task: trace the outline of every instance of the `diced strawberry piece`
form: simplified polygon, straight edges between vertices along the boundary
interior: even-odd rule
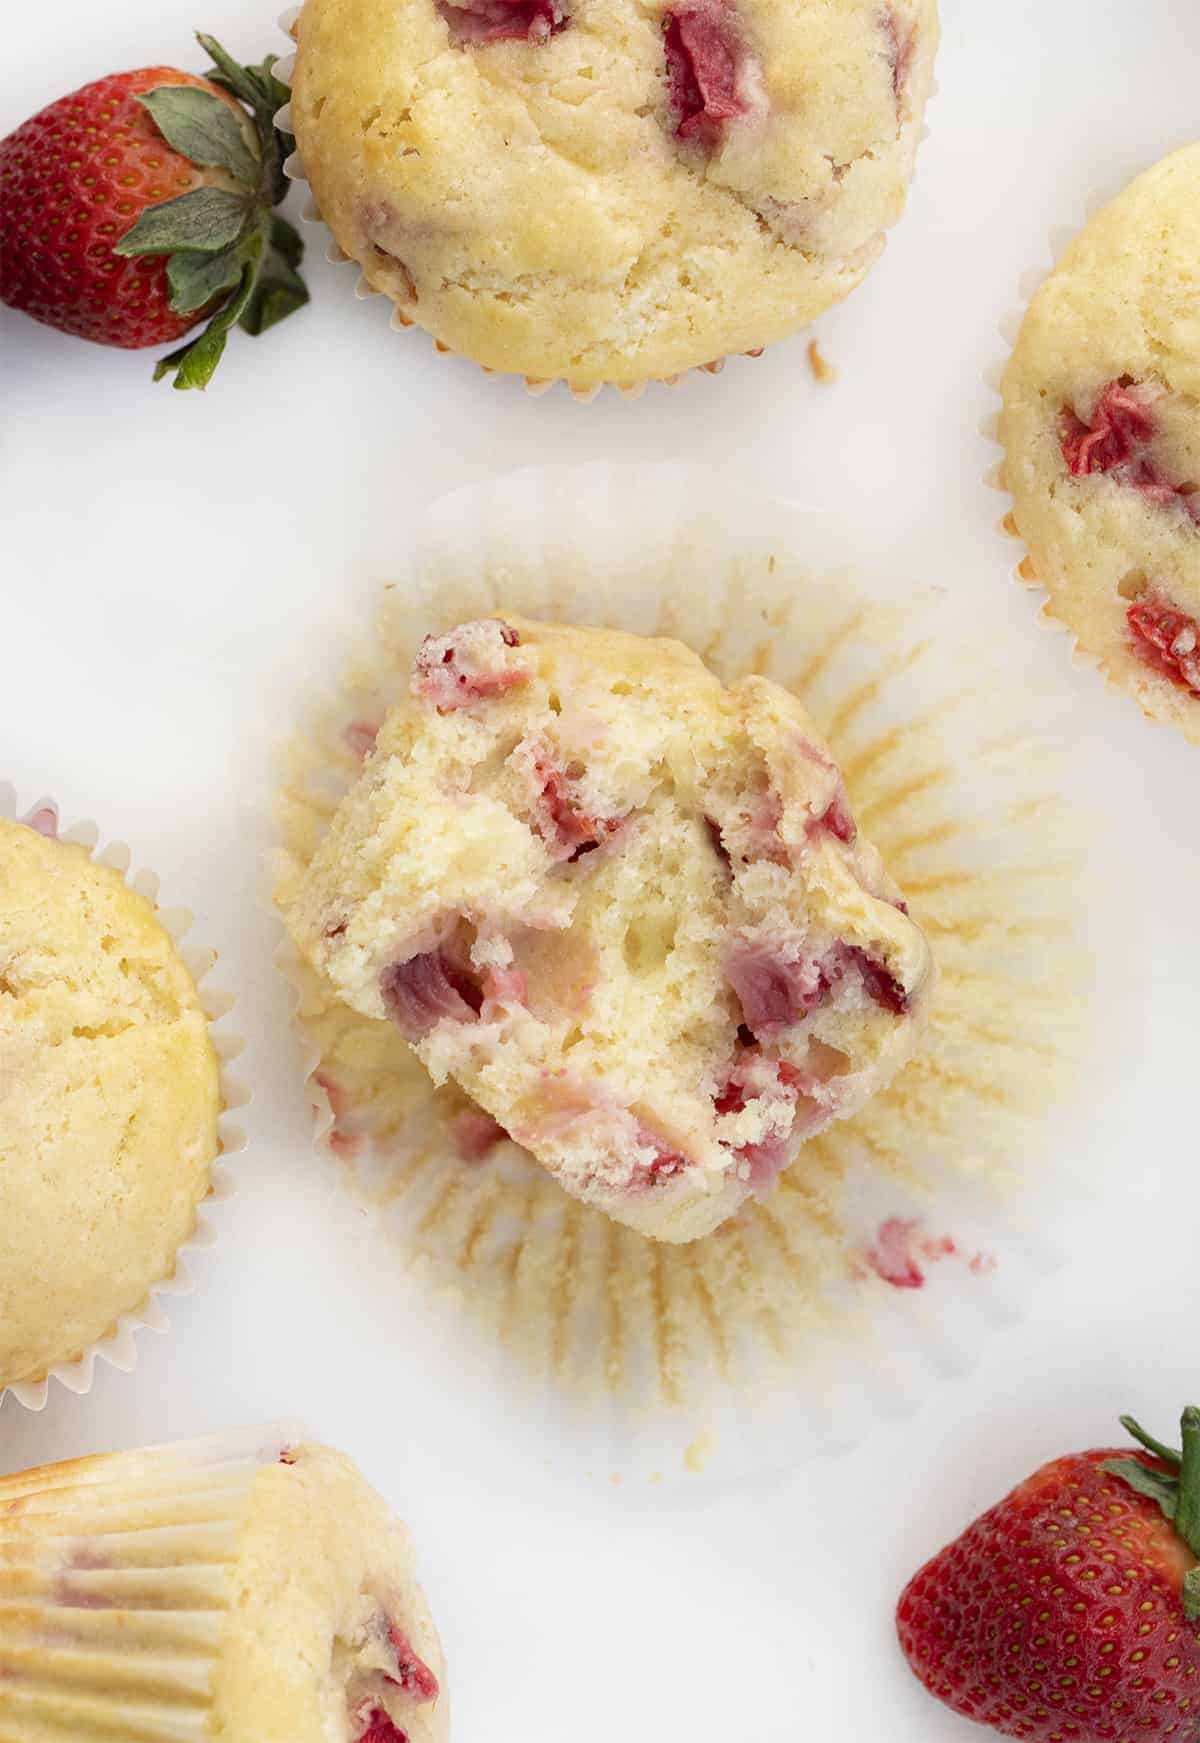
[[[444,1018],[461,1023],[475,1021],[482,1007],[484,994],[479,980],[471,968],[456,960],[442,947],[390,965],[380,975],[380,991],[389,1015],[409,1041],[418,1041],[428,1035]]]
[[[529,674],[524,665],[508,663],[507,651],[520,645],[519,633],[499,620],[487,619],[463,625],[444,637],[426,636],[415,662],[411,686],[414,696],[433,704],[442,712],[452,711],[501,694],[526,682]]]
[[[528,993],[528,981],[526,973],[514,964],[506,967],[489,967],[484,971],[482,979],[484,1002],[495,1002],[507,1005],[516,1004],[523,1005],[527,1003]]]
[[[743,939],[729,952],[725,972],[741,1005],[745,1025],[756,1039],[763,1040],[796,1024],[819,1005],[848,972],[859,974],[871,1000],[898,1016],[909,1010],[909,995],[884,962],[858,947],[839,942],[822,959],[802,952],[790,954],[763,940]]]
[[[1106,472],[1128,460],[1135,450],[1150,439],[1154,430],[1154,420],[1149,406],[1135,390],[1137,384],[1129,377],[1122,377],[1106,385],[1097,398],[1090,422],[1086,423],[1069,407],[1064,412],[1065,428],[1062,443],[1064,457],[1073,476],[1085,476],[1093,472]]]
[[[854,946],[841,946],[848,964],[861,974],[866,992],[873,1001],[895,1015],[905,1015],[910,1007],[909,995],[883,961]]]
[[[733,7],[722,0],[702,0],[695,4],[666,12],[664,40],[671,110],[678,118],[676,130],[678,137],[699,139],[712,147],[725,123],[747,112],[737,90],[739,67],[745,53],[736,29]]]
[[[360,1723],[365,1723],[366,1728],[358,1733],[355,1743],[409,1743],[407,1734],[396,1726],[384,1710],[373,1706],[367,1713],[360,1718]]]
[[[416,1653],[407,1635],[398,1624],[390,1623],[389,1628],[389,1639],[397,1654],[398,1674],[386,1680],[397,1685],[419,1705],[438,1699],[439,1683],[435,1674]]]
[[[1133,649],[1143,662],[1192,694],[1200,697],[1200,627],[1195,619],[1176,610],[1158,594],[1146,590],[1128,607],[1127,616]]]
[[[449,25],[452,36],[457,43],[482,43],[505,39],[526,40],[537,43],[543,42],[566,27],[570,19],[557,0],[471,0],[466,6],[451,0],[437,0],[439,14]]]
[[[537,791],[534,827],[557,861],[573,863],[597,848],[621,827],[624,818],[594,816],[578,803],[568,779],[552,760],[547,749],[530,747],[528,769]]]
[[[1072,476],[1081,477],[1097,472],[1104,473],[1128,461],[1154,434],[1154,419],[1150,406],[1137,390],[1137,385],[1131,377],[1124,376],[1109,383],[1097,397],[1090,422],[1085,422],[1070,408],[1065,408],[1062,451]]]
[[[741,1006],[745,1025],[756,1039],[765,1039],[794,1025],[819,1004],[831,984],[818,958],[806,955],[786,956],[775,946],[760,940],[741,939],[729,954],[725,971]]]

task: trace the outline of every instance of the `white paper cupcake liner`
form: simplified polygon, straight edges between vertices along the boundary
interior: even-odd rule
[[[11,1743],[200,1743],[213,1735],[211,1697],[221,1624],[235,1597],[230,1578],[250,1491],[258,1471],[306,1436],[301,1428],[288,1424],[216,1435],[199,1440],[77,1460],[0,1478],[0,1740]]]
[[[981,375],[992,406],[977,424],[989,450],[983,477],[984,485],[1004,498],[1004,508],[995,525],[1012,578],[1034,597],[1038,618],[1065,640],[1069,659],[1074,668],[1098,674],[1111,693],[1153,726],[1169,726],[1169,722],[1144,710],[1127,685],[1112,674],[1103,658],[1080,645],[1076,632],[1059,616],[1021,536],[1013,514],[1014,504],[1005,479],[1005,453],[1000,438],[1003,378],[1031,301],[1086,225],[1156,158],[1132,167],[1124,179],[1104,188],[1092,188],[1084,197],[1077,223],[1053,226],[1047,236],[1048,261],[1025,270],[1017,282],[1017,299],[997,325],[997,356]],[[1158,155],[1159,160],[1192,142],[1194,135],[1188,135],[1166,145]],[[1014,543],[1024,553],[1014,561]]]
[[[652,384],[675,390],[688,375],[720,375],[732,355],[758,360],[770,346],[765,345],[735,354],[722,355],[674,374],[627,383],[608,382],[580,384],[563,377],[522,377],[525,393],[537,399],[561,383],[577,403],[590,404],[610,387],[624,400],[638,400]],[[303,222],[325,228],[322,214],[306,178],[298,149],[284,163],[284,175],[304,189]],[[372,285],[355,260],[331,236],[323,253],[330,264],[354,266],[358,273],[353,293],[361,301],[385,294]],[[428,334],[435,355],[442,358],[463,356],[486,376],[499,380],[512,378],[506,372],[497,371],[460,353]],[[293,46],[294,32],[303,7],[290,7],[279,16],[278,26]],[[390,326],[395,332],[425,331],[398,306],[391,311]],[[272,70],[281,83],[290,87],[295,61],[294,51],[277,59]],[[290,104],[285,104],[275,115],[276,125],[290,134],[292,130]],[[879,238],[876,256],[867,264],[863,280],[875,269],[886,245],[887,229]],[[923,119],[915,137],[918,148],[929,136],[929,126]],[[917,173],[916,160],[904,193],[906,206]],[[933,79],[926,108],[937,96],[937,79]],[[819,316],[799,333],[811,333]]]
[[[874,1415],[916,1405],[934,1377],[970,1366],[992,1327],[1016,1318],[1061,1242],[1083,1165],[1066,1090],[1079,1073],[1095,1098],[1137,1023],[1139,989],[1124,961],[1103,1055],[1087,1040],[1088,938],[1118,931],[1126,900],[1084,866],[1081,820],[1086,801],[1054,718],[1055,700],[1034,695],[1011,642],[980,632],[975,604],[883,576],[841,574],[853,535],[823,517],[741,494],[698,467],[600,467],[524,472],[441,500],[398,565],[373,631],[337,670],[286,754],[277,888],[283,892],[312,853],[424,634],[494,609],[681,637],[726,678],[758,670],[796,689],[832,742],[864,833],[877,844],[929,935],[941,970],[928,1039],[911,1066],[861,1113],[810,1142],[774,1192],[705,1240],[675,1249],[650,1242],[570,1199],[511,1142],[471,1161],[455,1140],[465,1103],[452,1087],[435,1091],[393,1027],[348,1012],[286,945],[279,960],[292,984],[318,1143],[379,1222],[455,1339],[457,1384],[506,1421],[518,1393],[545,1446],[600,1473],[666,1475],[701,1466],[730,1477],[789,1467],[810,1452],[855,1439]]]
[[[14,787],[0,783],[0,816],[26,823],[46,835],[84,847],[97,863],[116,870],[128,886],[154,905],[159,920],[179,950],[180,958],[195,983],[218,1059],[221,1108],[217,1129],[220,1150],[211,1170],[209,1191],[198,1207],[194,1231],[178,1250],[173,1273],[152,1285],[144,1302],[135,1310],[121,1315],[109,1331],[70,1360],[53,1365],[42,1378],[0,1385],[0,1409],[8,1397],[31,1411],[41,1411],[47,1403],[51,1379],[79,1396],[91,1389],[97,1358],[125,1373],[133,1371],[137,1361],[136,1333],[143,1330],[165,1332],[169,1325],[164,1300],[193,1292],[192,1266],[199,1254],[217,1241],[216,1207],[234,1196],[235,1179],[225,1161],[246,1148],[246,1134],[230,1115],[249,1104],[250,1091],[229,1069],[245,1045],[233,1022],[234,997],[212,985],[209,978],[217,952],[192,942],[183,944],[195,920],[189,909],[158,906],[159,878],[152,871],[131,868],[133,855],[124,843],[116,841],[101,847],[98,825],[88,819],[63,828],[55,800],[44,798],[20,812]]]

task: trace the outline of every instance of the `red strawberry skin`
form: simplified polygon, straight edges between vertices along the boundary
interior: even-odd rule
[[[1099,1467],[1129,1453],[1097,1450],[1057,1460],[1037,1472],[919,1571],[900,1599],[897,1620],[900,1644],[911,1667],[930,1692],[964,1716],[1031,1743],[1195,1743],[1200,1739],[1200,1624],[1184,1618],[1181,1595],[1184,1574],[1197,1563],[1156,1504]],[[1133,1456],[1149,1469],[1166,1472],[1170,1467],[1140,1453]]]
[[[204,310],[180,316],[169,308],[165,256],[122,258],[111,251],[146,208],[202,185],[224,181],[220,172],[199,168],[168,145],[146,110],[135,101],[137,95],[163,85],[196,85],[236,105],[215,84],[166,66],[104,77],[47,106],[0,142],[0,300],[55,328],[98,343],[134,348],[174,341],[206,317]]]

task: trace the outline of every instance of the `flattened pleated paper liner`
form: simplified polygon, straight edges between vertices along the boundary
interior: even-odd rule
[[[512,1407],[514,1375],[526,1375],[525,1407],[547,1413],[547,1444],[582,1451],[597,1472],[668,1474],[703,1463],[728,1473],[792,1464],[807,1452],[854,1438],[875,1413],[916,1403],[935,1374],[965,1367],[990,1327],[1015,1316],[1062,1230],[1054,1193],[1066,1184],[1061,1122],[1082,1063],[1094,1072],[1083,1017],[1091,973],[1083,939],[1083,832],[1051,730],[1039,730],[1025,672],[1008,647],[973,654],[945,598],[905,598],[835,572],[836,531],[822,518],[732,492],[700,468],[673,466],[525,472],[436,505],[408,571],[387,587],[378,618],[285,751],[276,893],[285,895],[309,860],[425,633],[495,609],[682,638],[724,678],[760,671],[797,691],[833,744],[863,833],[878,846],[932,944],[939,971],[928,1033],[911,1065],[863,1111],[810,1141],[767,1198],[750,1202],[721,1230],[686,1247],[655,1244],[568,1197],[509,1140],[497,1141],[454,1088],[435,1090],[392,1026],[351,1013],[286,944],[280,962],[293,984],[319,1143],[427,1291],[442,1289],[467,1364]],[[1136,990],[1122,983],[1122,1010],[1136,1023]]]
[[[1082,647],[1074,630],[1058,615],[1023,541],[1013,513],[1014,504],[1005,479],[1005,455],[1000,439],[1003,378],[1031,301],[1083,229],[1141,173],[1155,163],[1194,141],[1194,134],[1166,144],[1157,155],[1131,167],[1125,179],[1105,189],[1092,189],[1084,199],[1080,215],[1074,226],[1060,225],[1051,230],[1047,239],[1048,261],[1027,270],[1017,284],[1017,303],[1004,314],[996,333],[1001,346],[994,361],[984,372],[983,383],[994,406],[981,420],[978,428],[992,451],[984,476],[984,484],[1004,498],[1004,507],[995,525],[1013,578],[1034,595],[1039,618],[1063,637],[1073,666],[1100,674],[1110,693],[1130,704],[1152,725],[1169,724],[1144,710],[1130,689],[1111,674],[1103,658]],[[1014,542],[1024,553],[1014,562]]]
[[[41,1378],[0,1386],[0,1409],[8,1396],[27,1408],[39,1412],[47,1403],[50,1379],[58,1380],[68,1391],[83,1395],[91,1388],[97,1358],[124,1372],[132,1372],[137,1362],[136,1334],[143,1329],[165,1332],[170,1326],[163,1299],[193,1292],[191,1268],[198,1254],[217,1240],[216,1207],[234,1195],[234,1176],[223,1160],[245,1148],[245,1133],[230,1116],[249,1102],[249,1091],[229,1070],[245,1044],[234,1028],[233,996],[214,987],[208,977],[216,961],[216,951],[185,941],[195,920],[189,909],[158,906],[159,880],[153,871],[132,869],[131,849],[119,841],[100,847],[100,831],[90,820],[63,827],[56,802],[44,798],[25,811],[19,810],[14,788],[0,783],[0,816],[26,823],[43,834],[85,848],[95,862],[117,870],[127,885],[155,906],[157,918],[171,938],[198,991],[201,1005],[209,1021],[209,1034],[218,1058],[221,1109],[218,1121],[218,1158],[211,1167],[209,1191],[198,1207],[193,1233],[179,1248],[172,1274],[153,1284],[140,1306],[121,1316],[105,1335],[69,1360],[54,1365]]]
[[[724,355],[669,376],[652,378],[632,383],[577,384],[560,377],[523,377],[525,391],[532,397],[540,397],[562,381],[575,401],[585,404],[593,402],[608,385],[625,400],[637,400],[652,383],[674,390],[688,374],[720,374],[729,358]],[[295,30],[302,10],[299,6],[286,9],[277,21],[293,49],[274,63],[273,72],[283,85],[290,87],[295,63]],[[295,151],[284,164],[284,175],[304,188],[303,220],[308,224],[323,225],[322,214],[306,180],[300,153]],[[353,266],[357,273],[354,295],[362,301],[385,294],[372,285],[355,260],[331,237],[325,249],[325,258],[332,264]],[[399,306],[394,306],[390,321],[392,331],[422,330]],[[888,231],[884,231],[855,291],[876,266],[886,245]],[[284,105],[275,118],[277,126],[290,134],[292,130],[290,105]],[[435,353],[443,358],[459,355],[443,342],[428,334]],[[917,133],[918,146],[929,137],[929,126],[922,120]],[[475,364],[485,375],[503,379],[506,374],[481,364]],[[741,354],[757,361],[768,347],[763,345]],[[916,174],[915,165],[909,176],[904,202],[906,208]],[[936,79],[931,85],[928,103],[937,95]],[[810,335],[816,321],[800,331]]]
[[[4,1623],[0,1638],[0,1743],[112,1743],[201,1743],[212,1736],[211,1695],[222,1617],[231,1607],[230,1575],[253,1481],[260,1469],[306,1436],[296,1425],[275,1425],[176,1444],[73,1461],[0,1479],[0,1594]]]

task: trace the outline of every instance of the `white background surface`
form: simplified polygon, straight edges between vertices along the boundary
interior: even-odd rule
[[[894,1649],[890,1613],[902,1583],[924,1557],[1043,1458],[1108,1438],[1118,1410],[1134,1408],[1161,1433],[1200,1387],[1195,1038],[1200,847],[1196,752],[1148,725],[1068,660],[1009,577],[976,423],[990,404],[979,380],[1021,271],[1044,260],[1048,229],[1074,221],[1090,188],[1116,186],[1193,131],[1200,60],[1192,1],[946,0],[940,85],[909,211],[867,285],[818,329],[841,378],[832,390],[812,385],[801,340],[629,406],[611,395],[579,408],[560,389],[539,403],[388,329],[385,303],[355,304],[350,270],[327,267],[310,239],[314,306],[259,342],[237,336],[207,397],[150,386],[150,357],[92,349],[3,310],[0,772],[27,802],[51,792],[69,819],[88,814],[163,874],[165,901],[193,905],[238,1001],[255,1095],[238,1195],[166,1339],[144,1334],[134,1376],[103,1369],[84,1401],[55,1388],[44,1415],[0,1411],[0,1470],[289,1414],[353,1453],[412,1524],[451,1662],[456,1737],[466,1743],[767,1742],[811,1738],[936,1743],[977,1735],[924,1697]],[[1111,833],[1097,848],[1137,868],[1151,1011],[1101,1123],[1082,1110],[1074,1142],[1104,1188],[1060,1240],[1069,1262],[1028,1301],[1028,1322],[995,1338],[974,1377],[934,1387],[917,1417],[881,1426],[857,1452],[751,1489],[687,1480],[663,1490],[612,1485],[523,1450],[517,1424],[479,1421],[455,1394],[455,1348],[432,1344],[380,1245],[309,1149],[309,1119],[255,885],[271,746],[328,642],[364,616],[422,506],[449,487],[536,461],[683,457],[841,513],[905,574],[964,590],[1038,652],[1055,648],[1084,735],[1111,770]],[[104,72],[158,61],[200,66],[188,29],[201,24],[246,59],[273,46],[273,17],[227,0],[127,0],[120,6],[9,7],[0,90],[0,133],[55,96]]]

